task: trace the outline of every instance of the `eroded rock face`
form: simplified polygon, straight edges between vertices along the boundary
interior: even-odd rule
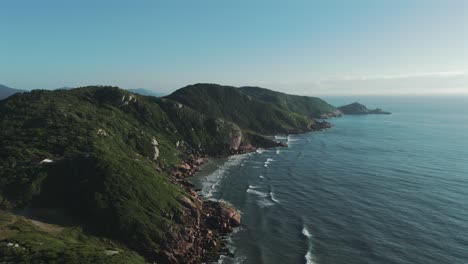
[[[334,111],[320,114],[320,118],[322,119],[326,119],[335,117],[339,117],[343,116],[343,114],[340,110],[336,110]]]
[[[185,211],[185,216],[182,220],[185,227],[181,230],[167,230],[166,239],[162,244],[160,250],[154,252],[153,259],[158,263],[182,263],[191,264],[217,261],[219,254],[225,250],[225,242],[221,238],[230,232],[236,227],[240,225],[241,217],[240,213],[235,209],[225,204],[212,201],[204,201],[201,197],[193,195],[185,195],[178,198]]]
[[[207,228],[217,230],[224,234],[224,233],[228,233],[232,232],[233,228],[240,225],[241,216],[239,212],[234,208],[222,203],[210,201],[204,201],[203,206],[204,207],[203,214],[204,219],[206,219]]]
[[[154,155],[153,160],[157,160],[159,156],[158,142],[157,141],[154,137],[152,140],[152,144],[154,147],[154,153],[155,151]]]
[[[242,142],[242,132],[239,127],[235,126],[233,130],[229,133],[229,143],[230,149],[234,150],[238,150]]]

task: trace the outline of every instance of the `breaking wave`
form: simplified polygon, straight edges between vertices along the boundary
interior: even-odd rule
[[[306,226],[303,226],[302,233],[302,234],[308,238],[311,238],[312,236],[310,232],[309,231]]]
[[[268,167],[269,164],[273,161],[275,161],[271,158],[269,158],[265,161],[264,166],[264,167]]]
[[[201,195],[209,199],[213,199],[214,194],[216,193],[220,185],[220,184],[226,173],[230,168],[241,165],[242,161],[249,155],[247,154],[242,154],[240,155],[235,155],[228,158],[226,162],[222,165],[218,167],[218,169],[209,175],[203,180],[202,185]]]
[[[306,264],[316,264],[315,259],[312,252],[312,240],[311,242],[312,235],[305,225],[303,225],[302,232],[302,234],[306,237],[308,241],[308,250],[305,256],[304,257],[306,261]]]
[[[275,193],[271,191],[269,194],[270,194],[270,197],[272,201],[276,203],[280,203],[280,201],[279,200],[275,198],[274,194]]]

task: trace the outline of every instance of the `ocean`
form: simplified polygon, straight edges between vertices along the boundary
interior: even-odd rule
[[[224,159],[213,159],[191,180],[202,189],[201,194],[210,199],[222,200],[232,204],[242,212],[242,225],[228,239],[232,256],[223,256],[218,263],[281,264],[287,263],[348,264],[380,263],[425,264],[468,264],[468,97],[362,97],[359,101],[370,108],[379,107],[394,114],[387,115],[347,116],[328,120],[335,126],[325,131],[277,137],[290,145],[286,148],[268,149]],[[335,106],[353,102],[356,98],[331,97],[326,99]]]

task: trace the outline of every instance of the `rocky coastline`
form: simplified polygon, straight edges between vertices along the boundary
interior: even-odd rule
[[[229,254],[224,237],[232,233],[235,228],[241,225],[241,214],[237,209],[228,204],[218,201],[208,200],[198,194],[198,191],[188,178],[192,177],[203,165],[211,156],[205,155],[189,155],[185,161],[173,168],[171,173],[172,181],[180,186],[186,192],[186,196],[180,197],[180,202],[189,212],[187,216],[183,221],[188,227],[181,233],[173,232],[169,232],[168,237],[170,238],[163,245],[164,250],[152,257],[157,260],[157,263],[185,263],[216,262],[222,254]],[[250,144],[242,145],[237,149],[232,149],[227,153],[217,157],[227,157],[233,155],[255,152],[258,148]],[[304,133],[317,131],[331,128],[332,124],[323,120],[318,122],[316,119],[316,127]],[[268,145],[263,142],[262,147],[268,148],[281,147],[288,147],[287,143],[271,140]]]

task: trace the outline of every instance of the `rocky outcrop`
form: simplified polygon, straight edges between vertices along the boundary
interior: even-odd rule
[[[205,227],[211,230],[216,230],[224,234],[232,232],[234,228],[240,225],[241,216],[239,212],[234,208],[227,205],[219,202],[209,201],[204,201],[203,206],[204,207],[203,214],[203,218]]]
[[[226,251],[225,242],[222,237],[233,231],[234,228],[240,225],[241,217],[240,213],[232,207],[223,203],[212,201],[205,201],[199,196],[188,195],[179,197],[179,201],[186,211],[186,216],[181,220],[184,224],[185,228],[181,231],[169,230],[166,235],[166,240],[162,244],[162,248],[148,258],[156,260],[156,263],[173,263],[177,264],[188,263],[186,264],[217,261],[220,254]]]
[[[320,121],[316,121],[316,122],[320,129],[327,129],[332,127],[332,124],[328,122],[327,122],[324,120]]]
[[[157,160],[159,156],[158,142],[157,141],[155,138],[153,138],[151,144],[152,142],[152,144],[154,148],[154,155],[153,160]]]
[[[369,109],[364,105],[361,104],[357,102],[351,104],[339,107],[338,108],[343,114],[348,115],[358,115],[377,114],[392,114],[389,112],[383,111],[383,110],[379,108],[373,109]]]
[[[242,140],[242,132],[240,128],[236,126],[235,126],[233,130],[229,132],[229,139],[228,141],[230,149],[234,150],[238,150],[241,144]]]
[[[337,117],[341,117],[343,114],[340,110],[336,110],[334,111],[320,114],[320,117],[321,119],[325,119]]]

